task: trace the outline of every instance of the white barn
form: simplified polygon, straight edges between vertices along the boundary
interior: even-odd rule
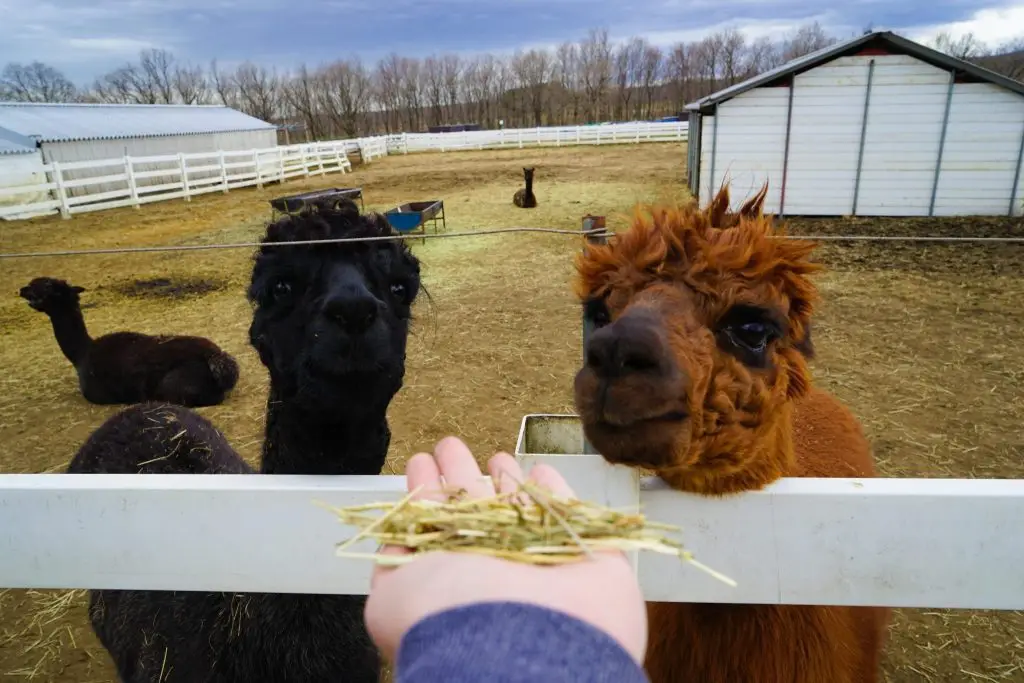
[[[61,162],[80,162],[120,158],[270,148],[277,146],[276,126],[225,106],[0,103],[0,127],[32,141],[41,151],[42,163]],[[103,176],[110,173],[109,168],[98,168],[69,170],[63,175],[67,179]],[[69,196],[118,189],[120,185],[68,188]],[[163,177],[153,177],[140,184],[158,184],[170,181]],[[139,165],[136,171],[161,170],[161,165]]]
[[[769,182],[765,211],[781,215],[844,216],[1021,215],[1024,211],[1024,84],[887,32],[873,32],[820,50],[689,104],[689,181],[691,192],[705,204],[724,181],[729,181],[732,200],[737,205]]]
[[[4,128],[0,128],[0,187],[5,190],[0,196],[0,207],[21,205],[45,200],[45,193],[31,190],[19,191],[22,186],[34,186],[46,182],[41,155],[34,141]]]

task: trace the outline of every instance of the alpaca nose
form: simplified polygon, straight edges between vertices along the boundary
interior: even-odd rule
[[[324,303],[323,314],[349,334],[359,334],[364,332],[376,321],[379,311],[378,301],[373,297],[367,294],[350,294],[333,296]]]
[[[586,354],[586,365],[599,377],[607,379],[642,373],[647,374],[656,374],[665,370],[665,351],[662,339],[654,327],[632,316],[625,316],[619,320],[595,331],[589,341]]]

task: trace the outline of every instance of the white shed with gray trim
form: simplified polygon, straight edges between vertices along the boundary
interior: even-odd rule
[[[825,48],[688,105],[690,136],[688,166],[690,189],[704,204],[726,180],[735,207],[768,182],[765,210],[774,214],[820,216],[855,215],[895,216],[988,215],[1021,215],[1024,211],[1024,84],[887,32],[874,32]]]

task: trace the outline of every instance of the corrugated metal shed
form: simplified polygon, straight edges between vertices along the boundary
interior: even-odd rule
[[[274,125],[224,106],[167,105],[52,104],[18,103],[0,103],[0,126],[40,142],[58,142],[148,137],[158,137],[275,129]]]
[[[0,127],[0,155],[24,154],[37,153],[36,144],[32,139],[25,137],[5,128]]]

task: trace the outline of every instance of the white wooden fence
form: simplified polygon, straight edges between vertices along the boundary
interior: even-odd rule
[[[682,525],[684,541],[699,560],[738,582],[733,588],[673,558],[644,554],[632,556],[645,597],[662,601],[853,605],[937,608],[1024,609],[1024,483],[1011,480],[897,479],[783,479],[766,490],[722,499],[708,499],[668,490],[660,480],[638,478],[635,470],[607,465],[599,456],[571,454],[581,439],[574,417],[527,416],[515,454],[527,465],[545,460],[559,469],[582,498],[627,509],[641,508],[651,519]],[[45,589],[84,588],[366,594],[371,566],[368,562],[334,557],[334,545],[355,533],[316,503],[347,505],[398,499],[405,493],[403,476],[173,475],[99,475],[31,474],[0,477],[0,587]],[[372,541],[355,545],[355,551],[375,551]]]
[[[248,150],[210,152],[70,162],[52,162],[43,166],[48,181],[40,184],[0,188],[0,218],[22,218],[59,211],[65,219],[73,214],[127,206],[138,207],[146,203],[182,198],[188,201],[194,196],[206,193],[234,189],[311,175],[351,171],[351,163],[346,154],[347,140]],[[1,204],[4,196],[33,195],[47,198],[10,206]]]
[[[633,122],[627,123],[578,126],[522,128],[441,133],[406,133],[387,137],[389,152],[406,154],[412,152],[473,150],[503,148],[523,148],[541,146],[595,145],[687,141],[688,122]]]
[[[301,176],[351,171],[348,153],[358,150],[364,163],[394,153],[588,144],[620,144],[687,140],[687,123],[638,123],[427,134],[405,134],[282,146],[272,148],[139,157],[126,157],[76,162],[54,162],[40,166],[37,174],[44,180],[0,188],[0,219],[19,219],[59,212],[65,219],[78,213],[130,206],[137,208],[146,203],[175,199],[189,200],[199,194],[278,182]]]

